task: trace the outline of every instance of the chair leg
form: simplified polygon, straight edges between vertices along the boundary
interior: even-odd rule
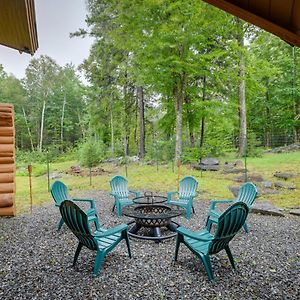
[[[96,229],[97,230],[99,230],[101,228],[99,222],[98,216],[96,213],[95,217],[96,215],[96,218],[94,222]]]
[[[236,269],[234,261],[234,259],[230,250],[229,246],[225,247],[225,250],[227,254],[231,264],[234,270],[235,269]]]
[[[186,207],[186,218],[189,219],[191,218],[191,207],[187,206],[189,207]]]
[[[116,207],[115,203],[113,206],[112,212],[114,212],[114,211]]]
[[[177,261],[178,255],[180,244],[182,242],[182,238],[181,234],[178,233],[177,235],[176,242],[175,250],[174,261]]]
[[[249,231],[246,221],[243,226],[244,229],[247,234]]]
[[[95,259],[95,264],[93,272],[93,277],[97,277],[99,273],[101,267],[104,260],[104,258],[106,254],[105,252],[97,251],[96,260]]]
[[[195,210],[193,205],[192,207],[192,210],[195,215]]]
[[[117,217],[120,217],[122,214],[122,207],[120,203],[117,203],[116,205]]]
[[[129,240],[128,233],[127,231],[123,231],[123,236],[126,242],[128,252],[129,258],[132,258],[130,244]]]
[[[213,271],[209,255],[208,254],[206,255],[200,255],[200,257],[204,265],[206,271],[208,275],[210,281],[212,282],[216,281],[214,279]]]
[[[73,265],[71,266],[75,267],[78,257],[82,248],[83,244],[79,243],[77,248],[75,254],[73,262]]]
[[[209,217],[207,217],[206,225],[206,229],[210,232],[211,231],[212,223]]]
[[[57,231],[59,231],[64,223],[64,220],[61,218],[60,222],[59,222]]]

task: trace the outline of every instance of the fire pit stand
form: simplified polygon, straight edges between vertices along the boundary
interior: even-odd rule
[[[149,240],[153,240],[159,242],[162,240],[171,238],[176,236],[176,230],[179,224],[171,220],[173,218],[179,216],[184,213],[183,209],[175,205],[168,205],[163,203],[166,202],[167,198],[163,196],[154,195],[152,194],[145,194],[144,196],[136,198],[132,201],[136,204],[129,206],[125,207],[123,210],[124,215],[134,218],[135,220],[128,223],[129,227],[128,233],[131,237],[140,239]],[[146,228],[150,229],[150,234],[141,234],[140,231],[141,228]],[[161,229],[163,227],[172,233],[162,234]]]

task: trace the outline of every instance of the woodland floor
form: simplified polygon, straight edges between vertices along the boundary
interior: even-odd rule
[[[131,240],[133,259],[128,259],[125,242],[121,242],[114,251],[107,256],[100,273],[96,279],[91,278],[95,257],[95,253],[83,248],[76,269],[70,268],[77,243],[76,238],[64,224],[61,232],[57,232],[57,224],[60,218],[58,209],[51,204],[35,207],[32,215],[24,214],[14,218],[0,218],[0,299],[201,299],[300,299],[300,217],[288,215],[284,217],[265,216],[250,214],[248,218],[249,235],[241,231],[231,243],[231,248],[239,271],[233,271],[224,251],[212,257],[216,284],[210,283],[201,262],[183,245],[180,249],[178,262],[173,261],[175,238],[157,244],[150,241]],[[103,227],[110,227],[122,223],[126,223],[130,220],[125,217],[118,219],[112,211],[113,201],[107,192],[90,191],[83,194],[95,199]],[[194,204],[197,213],[188,221],[182,217],[175,219],[182,225],[194,229],[202,229],[210,202],[196,200]]]

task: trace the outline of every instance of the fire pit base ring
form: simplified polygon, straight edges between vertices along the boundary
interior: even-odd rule
[[[135,225],[131,227],[128,231],[128,235],[133,238],[144,240],[150,240],[154,241],[158,243],[163,240],[169,239],[175,237],[177,234],[176,230],[180,225],[172,220],[170,223],[167,227],[173,233],[166,235],[161,235],[160,232],[160,227],[154,227],[152,228],[153,232],[153,236],[145,235],[141,235],[137,234],[138,231],[142,226],[137,225],[135,221],[135,220],[128,223],[126,224],[128,225],[135,224]]]

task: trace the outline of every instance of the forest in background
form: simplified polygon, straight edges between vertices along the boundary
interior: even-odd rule
[[[25,77],[21,80],[7,74],[0,64],[0,101],[15,104],[16,145],[20,153],[27,151],[38,153],[51,152],[53,157],[78,148],[91,147],[98,149],[99,158],[137,155],[142,159],[173,160],[187,162],[209,155],[219,156],[226,151],[235,151],[240,155],[256,155],[258,147],[267,148],[300,142],[300,114],[299,49],[292,47],[276,37],[200,1],[188,1],[86,0],[88,10],[87,23],[89,31],[81,29],[71,34],[75,39],[90,35],[95,38],[90,54],[79,68],[89,84],[82,83],[74,65],[59,66],[51,57],[43,56],[32,59],[26,70]]]

